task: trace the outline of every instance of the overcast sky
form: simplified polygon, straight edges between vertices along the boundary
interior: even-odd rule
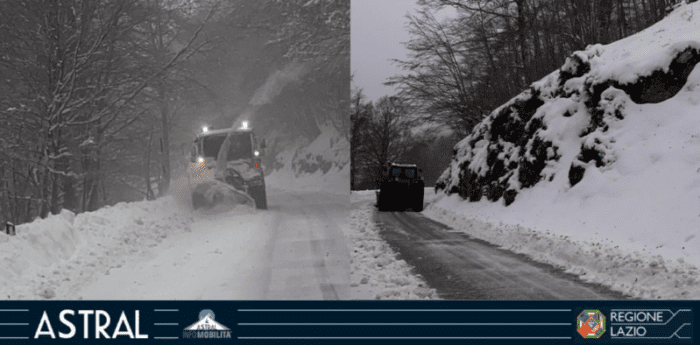
[[[351,0],[351,70],[354,75],[353,84],[363,89],[364,94],[371,100],[376,100],[382,96],[395,94],[394,88],[382,85],[388,77],[403,73],[401,69],[388,59],[407,60],[407,51],[401,43],[408,41],[410,37],[405,28],[408,20],[404,17],[408,13],[414,14],[415,0]]]

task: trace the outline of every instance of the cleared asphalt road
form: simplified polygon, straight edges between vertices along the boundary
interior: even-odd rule
[[[535,262],[524,255],[511,252],[497,247],[484,241],[472,238],[465,234],[451,229],[445,225],[427,218],[419,213],[407,212],[377,212],[375,216],[382,237],[399,253],[399,257],[415,267],[415,271],[423,276],[429,286],[436,289],[440,297],[447,299],[627,299],[625,295],[610,290],[603,286],[584,282],[571,274],[564,273],[561,269],[545,264]]]

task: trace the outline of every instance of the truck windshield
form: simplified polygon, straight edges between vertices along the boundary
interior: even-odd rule
[[[392,170],[392,174],[394,177],[409,178],[411,179],[415,177],[415,169],[411,168],[404,168],[394,167]]]
[[[230,161],[248,158],[252,158],[252,145],[249,133],[233,133],[231,136],[231,145],[228,151],[227,160]],[[207,136],[203,138],[203,153],[205,157],[217,157],[220,149],[226,137],[226,134]]]

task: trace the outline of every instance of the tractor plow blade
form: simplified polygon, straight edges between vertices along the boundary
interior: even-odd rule
[[[236,189],[229,185],[217,180],[199,182],[192,190],[192,204],[195,209],[209,209],[223,205],[227,206],[246,205],[255,208],[255,202],[250,196],[243,192]]]

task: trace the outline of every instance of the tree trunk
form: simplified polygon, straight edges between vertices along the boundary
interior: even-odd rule
[[[162,80],[159,83],[161,126],[162,136],[161,159],[162,170],[163,174],[162,183],[159,187],[159,196],[162,196],[166,194],[169,188],[171,176],[169,141],[169,133],[170,129],[169,120],[171,116],[169,102]]]
[[[623,38],[627,36],[627,23],[625,13],[624,4],[624,0],[619,0],[618,3],[618,19],[619,33],[619,37],[616,38],[619,39]]]
[[[1,215],[5,221],[9,220],[15,223],[14,219],[13,204],[11,198],[12,194],[12,190],[11,190],[14,185],[11,180],[12,180],[11,175],[12,167],[7,168],[4,163],[0,168],[0,172],[2,177],[2,193],[0,193],[2,197],[0,208],[2,206],[2,213]],[[9,162],[12,162],[12,158],[8,158]]]
[[[144,178],[145,176],[146,190],[146,200],[154,200],[154,193],[151,187],[150,174],[151,147],[153,132],[152,128],[149,135],[147,150],[147,155],[145,171]]]
[[[52,173],[53,177],[52,181],[51,200],[51,213],[55,215],[60,213],[63,206],[65,188],[64,184],[66,177],[57,173]],[[62,172],[68,172],[69,168],[68,156],[64,156],[57,159],[53,160],[55,170]],[[61,154],[60,142],[56,138],[52,150],[55,157]],[[57,130],[55,135],[60,138],[60,130]]]
[[[107,190],[105,184],[105,180],[106,179],[102,178],[100,180],[100,185],[102,193],[102,200],[101,204],[103,205],[107,205],[108,203],[108,197]]]
[[[89,189],[90,189],[89,194],[88,206],[87,211],[90,212],[95,211],[99,209],[99,201],[98,196],[99,192],[98,187],[98,180],[95,176],[91,181]]]
[[[75,177],[64,177],[64,198],[63,207],[73,212],[77,212],[79,207],[79,202],[78,198],[76,194],[76,187],[75,189],[76,181]]]
[[[49,174],[48,170],[42,169],[41,176],[37,185],[39,193],[37,209],[39,210],[39,216],[43,219],[47,217],[50,210],[48,206],[49,200],[48,195],[49,187],[51,183],[50,172]],[[44,164],[48,164],[47,160],[48,159],[44,158]],[[31,204],[31,198],[30,201]]]
[[[609,0],[597,0],[598,2],[596,7],[597,9],[597,19],[599,30],[599,35],[600,43],[607,44],[611,42],[610,27],[610,20],[612,13],[613,7],[613,3]]]
[[[531,77],[531,81],[539,79],[545,72],[540,70],[546,65],[543,64],[544,58],[542,55],[540,37],[539,31],[535,29],[537,13],[533,11],[530,17],[531,21],[529,23],[532,34],[534,51],[533,61],[536,61],[532,65]]]
[[[645,0],[641,0],[643,10],[643,14],[645,21],[643,25],[643,27],[645,27],[651,24],[651,20],[650,15],[648,8],[647,1]]]
[[[99,188],[101,177],[101,149],[100,147],[103,143],[104,130],[98,120],[96,134],[95,145],[92,151],[91,159],[91,168],[92,178],[90,182],[90,191],[88,205],[88,211],[94,211],[100,209],[99,194]]]
[[[89,212],[99,209],[98,187],[99,183],[99,177],[100,163],[97,157],[97,148],[91,148],[87,166],[88,166],[87,175],[84,186],[85,191],[84,196],[84,204],[83,210]]]
[[[527,85],[531,82],[531,78],[529,74],[529,65],[527,49],[526,34],[525,12],[526,0],[516,0],[518,15],[518,32],[520,47],[520,55],[522,68],[523,78],[523,85]]]

